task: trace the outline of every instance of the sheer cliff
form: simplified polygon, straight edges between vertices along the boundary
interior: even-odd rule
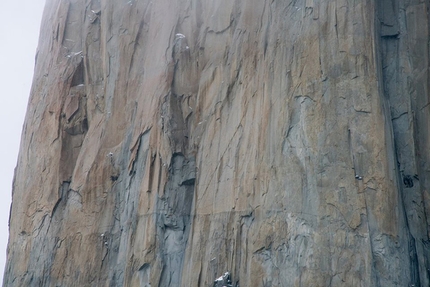
[[[429,0],[218,0],[47,0],[44,13],[32,87],[13,186],[8,257],[3,286],[211,286],[228,271],[233,286],[430,286],[430,244],[429,237],[430,191]]]

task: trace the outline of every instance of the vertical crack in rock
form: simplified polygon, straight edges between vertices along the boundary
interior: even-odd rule
[[[402,0],[384,0],[378,2],[378,13],[381,56],[382,75],[384,95],[389,104],[390,113],[393,136],[397,178],[397,187],[400,192],[399,200],[402,204],[399,208],[401,217],[405,222],[405,238],[399,238],[400,246],[408,245],[409,286],[430,286],[429,272],[430,266],[428,260],[430,253],[423,242],[428,242],[429,238],[428,205],[426,207],[426,200],[429,190],[429,181],[420,179],[429,177],[428,161],[429,157],[428,149],[430,140],[420,134],[428,132],[428,124],[430,119],[428,109],[424,112],[419,109],[428,103],[429,55],[429,45],[422,42],[429,41],[429,19],[427,11],[429,3],[414,3]],[[424,147],[427,151],[422,153]]]
[[[188,240],[191,227],[191,210],[193,203],[196,175],[196,165],[194,156],[189,153],[189,128],[187,124],[187,120],[192,112],[189,102],[189,97],[193,97],[192,93],[195,89],[193,85],[193,64],[190,60],[190,50],[185,36],[180,33],[176,33],[172,49],[172,58],[174,63],[171,92],[166,96],[162,106],[162,132],[167,137],[168,147],[173,153],[168,164],[168,174],[163,193],[157,197],[156,207],[157,213],[157,235],[159,247],[158,252],[161,259],[162,269],[158,285],[163,287],[172,286],[180,286],[182,281],[183,267]]]
[[[191,220],[190,216],[194,193],[195,171],[195,161],[193,158],[187,159],[181,154],[173,154],[169,170],[168,180],[163,195],[157,199],[157,208],[158,212],[157,219],[157,234],[160,246],[159,250],[163,267],[160,281],[158,286],[180,286],[186,247],[187,246],[189,234],[191,226]]]

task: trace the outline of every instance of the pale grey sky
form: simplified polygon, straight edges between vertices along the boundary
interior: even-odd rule
[[[16,165],[21,133],[24,118],[33,75],[35,54],[38,40],[41,18],[45,0],[29,0],[11,1],[1,0],[0,5],[0,35],[1,39],[0,52],[0,96],[2,107],[0,114],[0,128],[2,135],[0,142],[0,257],[0,286],[3,280],[3,272],[6,260],[6,249],[8,238],[8,222],[11,196],[13,173]]]

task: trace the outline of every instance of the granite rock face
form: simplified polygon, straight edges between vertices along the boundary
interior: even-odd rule
[[[245,1],[219,0],[47,0],[44,14],[32,88],[13,187],[8,257],[3,286],[214,286],[216,278],[228,271],[233,286],[430,286],[430,243],[429,238],[430,188],[429,1],[419,0],[249,0]]]

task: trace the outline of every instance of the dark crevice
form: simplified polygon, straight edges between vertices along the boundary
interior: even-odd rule
[[[403,177],[403,181],[405,188],[412,188],[414,186],[413,179],[410,175],[404,175]]]
[[[56,213],[56,211],[63,208],[66,204],[67,198],[67,194],[69,190],[70,182],[71,181],[64,181],[60,186],[58,192],[58,198],[51,212],[50,219],[51,217],[51,222]]]
[[[409,278],[401,278],[411,286],[428,286],[429,275],[420,274],[420,270],[428,270],[428,252],[422,253],[423,249],[416,244],[427,238],[427,233],[421,226],[427,226],[425,212],[423,205],[420,183],[418,180],[420,156],[417,152],[417,137],[419,137],[414,110],[414,98],[408,86],[410,79],[414,77],[414,62],[413,58],[417,56],[408,48],[411,44],[414,31],[409,30],[408,23],[415,20],[416,14],[409,15],[405,12],[410,4],[401,0],[377,0],[376,42],[379,47],[379,61],[382,85],[383,100],[387,107],[387,118],[391,124],[392,134],[392,157],[395,163],[395,172],[397,176],[397,184],[400,220],[403,226],[399,235],[403,246],[407,246],[408,254],[404,259],[408,258],[408,262],[403,262],[404,266],[409,266]],[[411,66],[405,69],[404,59],[408,59]],[[385,276],[381,270],[376,270],[378,276],[382,278]],[[410,216],[413,212],[416,216]],[[390,280],[387,276],[384,280]],[[412,119],[413,125],[409,124]]]
[[[71,83],[71,87],[79,86],[84,84],[84,78],[85,80],[84,74],[85,76],[84,70],[84,66],[83,61],[80,61],[80,62],[76,68],[76,69],[73,75]]]
[[[411,281],[412,285],[411,286],[419,287],[421,286],[420,281],[419,267],[419,263],[417,253],[416,244],[415,240],[411,234],[409,234],[409,253],[411,261],[410,267]]]

